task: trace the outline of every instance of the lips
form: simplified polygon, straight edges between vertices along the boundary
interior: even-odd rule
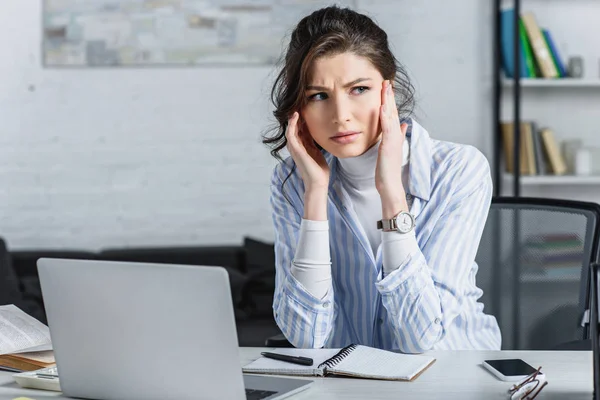
[[[345,132],[339,132],[332,138],[337,138],[357,134],[360,132],[356,131],[347,131]]]
[[[348,144],[354,142],[359,136],[361,132],[353,131],[349,131],[345,132],[340,132],[338,133],[334,136],[330,138],[333,141],[339,144]]]

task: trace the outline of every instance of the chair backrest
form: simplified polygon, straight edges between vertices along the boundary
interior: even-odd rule
[[[493,200],[476,259],[478,265],[477,284],[484,292],[480,300],[485,305],[484,312],[493,315],[497,318],[502,334],[502,349],[513,350],[533,350],[552,349],[563,343],[587,338],[588,329],[580,324],[588,307],[589,299],[589,265],[598,259],[598,245],[600,237],[600,204],[567,200],[515,197],[497,197]]]

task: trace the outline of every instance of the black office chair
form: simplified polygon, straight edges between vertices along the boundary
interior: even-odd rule
[[[589,343],[581,341],[588,338],[587,328],[581,326],[581,321],[588,307],[588,265],[598,259],[598,245],[600,238],[600,205],[586,202],[532,198],[494,197],[476,258],[479,268],[476,279],[478,285],[484,292],[480,300],[485,305],[484,312],[497,318],[502,334],[502,348],[518,350],[533,349],[577,349],[589,347]],[[267,338],[265,345],[269,347],[292,347],[283,334]]]
[[[589,295],[589,265],[598,259],[598,246],[600,238],[600,204],[567,200],[530,198],[498,197],[493,200],[476,259],[478,265],[477,284],[484,292],[480,300],[485,305],[484,312],[494,315],[497,319],[502,333],[502,349],[515,350],[585,349],[589,348],[587,314]]]

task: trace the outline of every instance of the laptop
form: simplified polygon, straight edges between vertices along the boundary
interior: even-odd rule
[[[232,300],[227,272],[223,267],[84,260],[75,260],[40,258],[37,263],[42,291],[62,392],[67,396],[102,400],[165,399],[265,399],[272,400],[285,398],[308,388],[313,381],[242,374]]]

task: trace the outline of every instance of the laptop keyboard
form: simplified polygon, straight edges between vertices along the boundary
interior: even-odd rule
[[[264,399],[277,393],[277,392],[272,391],[260,390],[249,389],[245,389],[246,395],[247,400],[259,400]]]

